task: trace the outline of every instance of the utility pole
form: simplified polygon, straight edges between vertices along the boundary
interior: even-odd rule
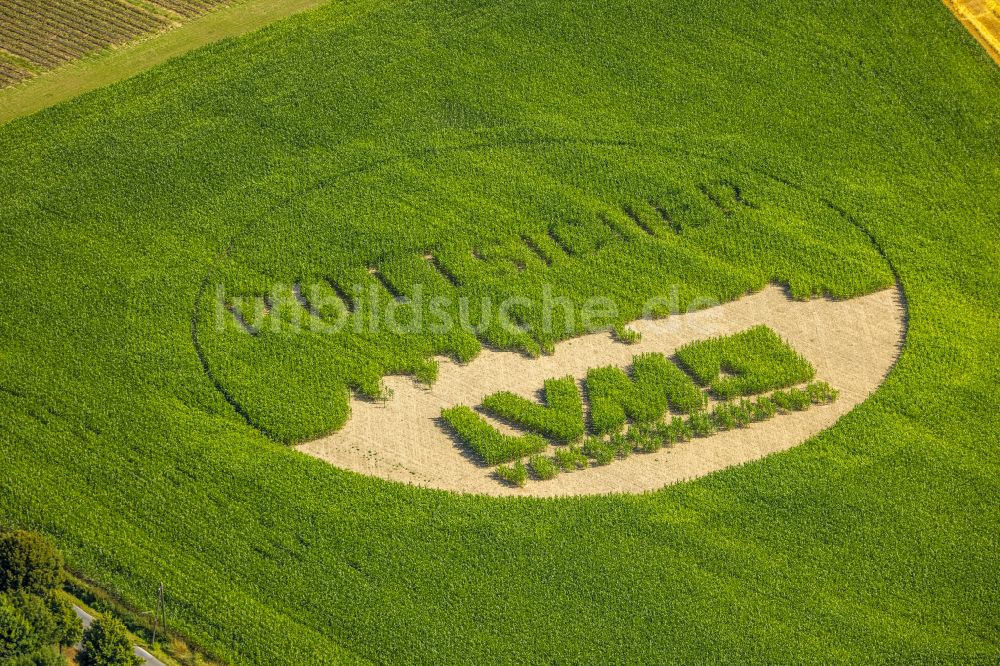
[[[164,585],[161,581],[159,588],[159,596],[158,603],[162,619],[163,632],[166,636],[167,628],[167,623],[165,606],[164,597]]]
[[[154,618],[154,623],[152,635],[152,644],[155,645],[157,633],[160,621],[162,616],[162,624],[163,634],[166,635],[166,618],[164,600],[163,598],[164,586],[162,582],[158,586],[156,607],[153,612]]]

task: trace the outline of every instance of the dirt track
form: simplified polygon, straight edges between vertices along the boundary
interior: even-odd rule
[[[848,301],[821,299],[804,302],[791,301],[780,288],[771,285],[760,292],[712,309],[657,321],[641,320],[631,326],[642,333],[642,341],[632,346],[614,342],[608,334],[587,335],[558,344],[553,355],[531,360],[515,353],[486,350],[464,367],[442,358],[438,382],[430,389],[420,387],[407,377],[388,377],[385,382],[395,393],[385,406],[353,399],[351,417],[340,432],[298,446],[298,450],[349,470],[397,481],[468,493],[548,496],[648,491],[790,448],[829,426],[873,392],[881,383],[898,355],[904,330],[904,313],[896,288]],[[762,322],[770,326],[816,366],[817,376],[841,391],[836,403],[776,417],[769,421],[686,443],[652,454],[635,454],[626,460],[571,473],[564,473],[549,481],[531,481],[522,489],[502,485],[491,475],[492,469],[476,465],[436,422],[442,408],[460,404],[477,406],[484,396],[503,389],[534,398],[546,378],[572,375],[581,379],[589,368],[601,365],[627,366],[635,354],[657,351],[669,354],[683,343],[710,335],[729,334]]]

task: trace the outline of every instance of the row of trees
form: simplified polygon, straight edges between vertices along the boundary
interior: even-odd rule
[[[61,649],[83,642],[76,661],[83,666],[139,666],[141,660],[135,655],[125,627],[116,618],[102,617],[94,620],[86,632],[71,603],[59,593],[65,577],[63,558],[57,549],[40,535],[19,531],[0,533],[0,664],[15,666],[63,666],[67,663]]]

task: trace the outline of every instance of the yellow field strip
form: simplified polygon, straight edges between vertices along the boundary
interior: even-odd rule
[[[944,0],[951,11],[980,43],[998,65],[1000,65],[1000,0]]]
[[[156,35],[131,45],[102,52],[41,74],[20,84],[0,90],[0,124],[22,117],[84,93],[122,80],[184,53],[223,39],[247,33],[294,14],[323,5],[330,0],[247,0],[211,12],[173,29]]]

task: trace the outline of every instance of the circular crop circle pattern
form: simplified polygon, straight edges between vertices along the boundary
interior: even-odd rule
[[[828,426],[874,391],[891,368],[903,339],[905,318],[893,271],[867,234],[839,207],[779,178],[687,153],[615,142],[548,140],[460,147],[386,160],[340,175],[318,176],[314,185],[251,223],[206,277],[194,313],[194,340],[206,372],[236,410],[262,433],[343,468],[392,480],[451,490],[499,495],[555,495],[647,491],[795,446]]]

